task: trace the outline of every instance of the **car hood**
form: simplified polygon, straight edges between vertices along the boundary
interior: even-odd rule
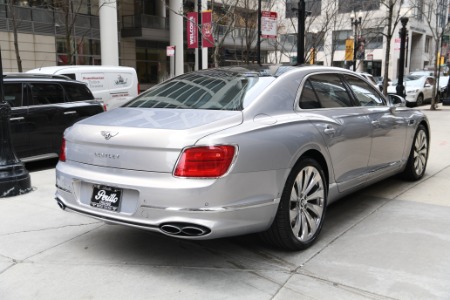
[[[194,145],[202,138],[213,133],[241,124],[243,119],[242,112],[237,111],[197,110],[118,108],[78,122],[65,132],[65,136],[67,148],[66,157],[67,161],[72,161],[106,167],[155,172],[172,172],[176,162],[183,148]]]
[[[412,86],[405,85],[405,91],[415,91],[420,89],[420,87],[418,86],[410,85]],[[387,92],[391,94],[395,94],[396,92],[397,85],[391,85],[393,86],[388,86]]]

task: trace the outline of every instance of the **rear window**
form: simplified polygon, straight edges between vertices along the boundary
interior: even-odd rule
[[[257,89],[262,89],[269,84],[272,80],[261,80],[261,78],[255,75],[246,76],[245,74],[219,70],[206,71],[190,73],[182,75],[158,85],[148,90],[126,105],[128,107],[157,108],[194,109],[227,110],[241,110],[252,101],[248,98],[254,98],[256,94],[251,91]]]

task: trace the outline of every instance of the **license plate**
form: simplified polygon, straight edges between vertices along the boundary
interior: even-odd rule
[[[90,205],[94,207],[103,209],[116,212],[118,211],[121,199],[122,193],[122,189],[107,186],[99,185],[93,185],[93,192]]]

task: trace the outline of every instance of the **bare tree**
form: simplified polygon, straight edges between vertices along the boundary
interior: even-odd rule
[[[7,0],[6,2],[8,10],[9,15],[11,18],[12,27],[13,31],[13,41],[16,58],[18,71],[21,72],[23,71],[22,65],[22,61],[20,55],[19,45],[18,40],[17,20],[16,16],[16,12],[13,0]]]
[[[213,17],[215,25],[213,29],[215,39],[213,52],[212,56],[215,67],[219,67],[221,60],[221,56],[220,52],[223,47],[226,40],[230,35],[232,31],[235,24],[236,17],[235,10],[239,0],[223,0],[219,3],[215,2],[213,10]]]
[[[435,45],[434,50],[434,54],[432,58],[434,70],[434,76],[437,80],[434,82],[430,110],[436,110],[437,106],[437,98],[439,86],[437,84],[440,75],[439,72],[441,44],[444,34],[449,27],[446,21],[447,13],[448,9],[448,5],[447,1],[441,0],[437,0],[436,4],[435,2],[430,2],[428,6],[428,11],[426,11],[421,7],[415,7],[417,11],[421,12],[422,16],[430,30],[432,34],[432,37]]]
[[[386,39],[386,47],[384,61],[384,72],[383,76],[385,79],[383,82],[383,93],[387,96],[388,75],[390,59],[391,49],[391,43],[392,39],[395,34],[395,31],[401,17],[400,9],[401,9],[402,0],[382,0],[381,3],[386,9],[386,17],[383,22],[384,27],[386,28],[383,34]]]
[[[75,27],[78,13],[80,12],[83,5],[85,5],[87,0],[54,0],[53,2],[54,8],[56,12],[60,12],[60,14],[56,14],[57,18],[55,19],[55,23],[56,22],[64,27],[64,32],[65,48],[67,59],[66,64],[68,65],[77,64],[76,58],[77,52],[78,47],[83,43],[84,35],[77,40],[75,31]]]

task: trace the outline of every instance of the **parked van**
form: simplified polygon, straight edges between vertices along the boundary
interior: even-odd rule
[[[96,100],[102,100],[105,104],[108,111],[122,105],[138,95],[139,91],[139,86],[137,76],[135,69],[131,67],[115,66],[103,66],[99,65],[94,66],[82,65],[68,65],[66,66],[61,66],[43,67],[26,72],[29,73],[40,73],[56,75],[64,75],[76,80],[81,81],[86,83],[92,92]]]

